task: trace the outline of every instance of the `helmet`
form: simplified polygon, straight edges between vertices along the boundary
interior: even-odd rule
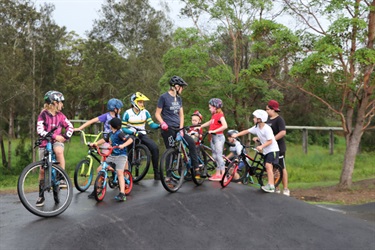
[[[131,99],[130,97],[131,103],[135,108],[139,110],[143,110],[145,108],[143,107],[139,107],[138,105],[138,101],[149,101],[149,100],[145,95],[140,92],[136,92],[135,94],[132,94]]]
[[[227,137],[231,137],[233,134],[237,134],[240,133],[236,130],[228,130],[227,133]]]
[[[262,122],[266,122],[268,118],[268,115],[266,111],[265,110],[257,109],[259,110],[255,110],[252,114],[257,118],[261,119]]]
[[[112,118],[109,122],[109,124],[115,129],[120,129],[122,125],[122,123],[121,119],[120,119],[116,117]]]
[[[202,117],[201,113],[197,110],[195,111],[194,112],[191,116],[198,116],[202,122],[203,118],[203,115]]]
[[[209,100],[209,105],[213,106],[217,108],[221,108],[223,107],[223,103],[221,99],[217,98],[213,98]]]
[[[62,102],[65,100],[63,94],[61,92],[57,91],[50,90],[52,91],[48,91],[44,96],[44,99],[46,103],[51,104],[53,101]]]
[[[107,104],[107,109],[110,111],[114,111],[115,107],[117,109],[121,109],[123,106],[123,104],[121,100],[114,98],[113,98],[109,100]]]
[[[173,86],[177,85],[182,86],[186,86],[188,85],[181,77],[177,76],[173,76],[170,80],[169,82],[170,86]]]

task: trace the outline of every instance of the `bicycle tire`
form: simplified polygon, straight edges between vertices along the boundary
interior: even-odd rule
[[[247,174],[249,171],[250,166],[248,166],[248,164],[244,162],[243,163],[243,165],[241,169],[240,170],[239,166],[237,170],[238,178],[237,178],[234,176],[232,180],[234,182],[241,182],[245,184],[244,182],[245,180],[248,176]],[[245,156],[243,156],[247,158],[245,159],[240,159],[243,161],[245,160],[248,159],[252,160],[251,159],[250,157]]]
[[[185,172],[186,166],[178,150],[174,148],[168,148],[162,156],[160,164],[160,172],[161,182],[164,188],[169,192],[173,193],[179,190],[184,180],[183,176]]]
[[[211,177],[212,176],[216,173],[216,169],[217,165],[215,161],[212,160],[212,157],[209,157],[209,154],[206,149],[202,146],[200,146],[200,150],[198,150],[199,156],[203,160],[206,170],[207,177]]]
[[[131,173],[133,178],[133,182],[136,183],[141,180],[145,177],[149,169],[151,160],[151,154],[149,150],[146,145],[141,144],[137,144],[139,145],[136,145],[134,150],[132,149],[129,153],[128,160],[130,165]],[[135,154],[135,162],[133,159],[133,154]]]
[[[125,187],[125,195],[131,194],[129,193],[132,191],[133,185],[133,180],[131,172],[128,170],[124,170]]]
[[[74,176],[74,183],[77,190],[81,192],[85,192],[90,186],[94,177],[94,171],[92,165],[90,169],[90,161],[92,161],[92,159],[91,158],[88,158],[81,160],[77,165],[75,169]]]
[[[221,181],[220,182],[222,187],[224,188],[229,185],[229,184],[232,180],[237,172],[238,168],[238,162],[236,161],[232,162],[231,162],[226,169]]]
[[[261,168],[257,168],[255,172],[256,180],[257,180],[260,187],[266,185],[268,182],[268,177],[266,169],[263,165]],[[273,164],[274,184],[276,188],[281,182],[282,180],[282,175],[283,175],[281,166],[279,164]]]
[[[67,173],[59,166],[53,163],[52,167],[60,177],[59,181],[64,180],[66,183],[67,187],[58,190],[58,203],[56,203],[55,198],[53,194],[53,186],[48,190],[44,191],[44,199],[45,197],[44,205],[37,207],[36,202],[39,196],[38,187],[39,189],[39,169],[44,165],[44,161],[39,161],[30,164],[24,168],[20,175],[18,179],[17,190],[18,195],[21,202],[26,209],[33,214],[42,217],[53,217],[58,215],[64,212],[69,206],[72,200],[73,194],[73,186],[71,181]]]
[[[106,193],[107,187],[106,174],[102,171],[101,170],[98,174],[94,184],[94,193],[96,201],[100,202],[101,201],[104,199]]]

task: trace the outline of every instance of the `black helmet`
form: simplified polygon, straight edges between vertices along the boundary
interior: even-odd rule
[[[45,103],[51,104],[53,101],[62,102],[65,100],[63,94],[61,92],[57,91],[50,90],[52,91],[48,91],[44,96],[44,99]]]
[[[213,98],[209,100],[209,105],[210,105],[217,108],[221,108],[223,107],[223,103],[221,99],[217,98]]]
[[[169,82],[170,86],[174,86],[177,85],[182,86],[184,87],[188,85],[181,77],[177,76],[173,76],[170,80]]]
[[[122,123],[121,119],[120,119],[116,117],[115,117],[111,119],[109,123],[114,129],[120,129],[122,125]]]
[[[236,130],[228,130],[227,133],[227,137],[231,137],[233,134],[237,134],[240,133]]]

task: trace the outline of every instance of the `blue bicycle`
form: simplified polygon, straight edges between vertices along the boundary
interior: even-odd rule
[[[95,145],[98,154],[102,156],[101,164],[102,168],[99,172],[95,181],[94,186],[94,192],[96,201],[101,202],[104,198],[106,193],[107,187],[107,181],[111,189],[118,187],[119,189],[119,183],[115,164],[106,161],[106,158],[111,154],[113,149],[117,147],[117,146],[105,148],[101,148]],[[130,171],[124,168],[125,191],[125,195],[127,195],[131,192],[133,185],[133,180],[132,175]],[[111,172],[112,174],[110,177],[107,172]]]
[[[39,146],[43,140],[47,140],[47,144],[44,152],[44,156],[42,160],[30,164],[24,168],[18,179],[17,192],[23,206],[29,211],[37,216],[46,217],[53,217],[58,215],[65,211],[69,206],[72,200],[73,190],[73,185],[67,173],[58,164],[53,149],[52,136],[57,127],[55,127],[42,138],[41,138],[35,143],[35,147]],[[43,202],[36,203],[39,197]],[[39,192],[37,191],[39,187]]]
[[[177,132],[173,147],[166,150],[163,155],[161,159],[160,168],[160,175],[162,184],[165,189],[170,192],[174,192],[178,191],[181,186],[186,178],[185,177],[190,174],[193,181],[196,185],[201,185],[207,177],[205,176],[200,176],[196,175],[195,169],[192,167],[189,153],[188,144],[184,138],[180,135],[179,130],[185,130],[190,127],[179,128],[175,128],[171,127],[168,129],[172,129]],[[198,160],[200,164],[200,173],[207,173],[205,166],[204,161],[200,159],[198,154]]]

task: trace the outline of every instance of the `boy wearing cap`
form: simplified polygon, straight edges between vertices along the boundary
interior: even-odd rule
[[[279,153],[279,163],[283,170],[283,176],[282,180],[283,188],[283,194],[290,197],[290,192],[288,188],[288,178],[286,166],[285,161],[286,146],[285,139],[286,131],[286,127],[284,119],[278,114],[280,111],[279,107],[279,103],[275,100],[270,100],[266,107],[266,111],[268,114],[268,119],[266,123],[272,128],[274,134],[280,150]],[[280,193],[280,189],[276,189],[276,193]]]

